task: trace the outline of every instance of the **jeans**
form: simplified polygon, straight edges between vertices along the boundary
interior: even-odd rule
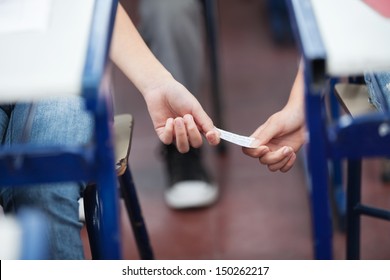
[[[31,186],[1,186],[0,191],[0,201],[6,213],[15,212],[24,207],[35,208],[46,214],[48,225],[47,239],[49,250],[49,259],[84,259],[84,254],[80,231],[83,224],[79,221],[78,202],[85,185],[80,182],[70,182],[68,183],[42,184]],[[68,97],[64,98],[58,98],[36,103],[33,118],[32,128],[28,138],[29,143],[40,145],[73,145],[86,143],[92,138],[93,124],[93,119],[84,109],[84,105],[80,97]],[[3,149],[21,141],[23,128],[27,117],[30,105],[21,103],[11,107],[4,105],[0,107],[0,138]]]
[[[381,93],[374,89],[373,80],[374,79],[373,74],[366,74],[365,77],[365,81],[368,87],[369,91],[369,95],[370,101],[379,111],[384,112],[386,107],[386,105],[382,103]],[[379,72],[381,73],[376,73],[374,74],[381,90],[385,97],[385,101],[387,104],[387,108],[390,109],[390,72]]]
[[[143,0],[139,2],[140,26],[140,32],[152,51],[162,64],[170,71],[173,76],[196,96],[201,89],[204,71],[204,65],[205,53],[203,27],[204,27],[202,6],[199,0]]]

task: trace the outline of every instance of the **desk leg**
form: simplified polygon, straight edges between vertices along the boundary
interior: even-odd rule
[[[111,260],[121,259],[120,246],[119,219],[117,203],[118,199],[117,192],[116,179],[115,177],[111,178],[110,174],[108,174],[107,170],[104,170],[107,174],[101,176],[97,185],[97,194],[100,202],[99,213],[101,225],[100,224],[99,241],[99,251],[101,254],[101,259]],[[102,170],[97,172],[104,172]]]
[[[98,155],[99,163],[96,171],[98,175],[97,188],[97,193],[99,205],[98,209],[101,223],[99,226],[99,248],[100,258],[105,259],[121,259],[119,223],[119,213],[117,187],[117,181],[114,160],[114,156],[113,145],[107,117],[99,117],[95,119],[96,131],[100,134],[96,135],[96,139],[98,142]],[[106,140],[111,138],[111,141]]]
[[[326,137],[324,123],[324,118],[323,101],[319,93],[313,93],[309,91],[309,88],[306,84],[305,89],[306,115],[306,120],[309,133],[309,140],[307,153],[310,197],[312,215],[314,250],[314,259],[332,259],[332,226],[328,187],[328,172],[326,152]]]
[[[346,196],[343,179],[342,162],[340,159],[332,159],[330,163],[331,185],[331,200],[333,204],[332,207],[334,207],[336,212],[338,225],[338,229],[343,232],[345,232],[346,206]],[[335,92],[335,86],[339,79],[332,78],[330,79],[329,92],[329,104],[331,111],[331,120],[338,120],[340,116],[340,105],[336,97]]]
[[[347,236],[346,234],[347,259],[352,260],[358,260],[360,257],[360,214],[355,208],[360,205],[361,201],[361,172],[362,166],[361,159],[348,159],[348,175],[347,198]]]

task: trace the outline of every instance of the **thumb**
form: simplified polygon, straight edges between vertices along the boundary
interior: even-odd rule
[[[255,138],[256,139],[253,144],[253,146],[258,146],[265,145],[272,139],[280,133],[281,129],[281,127],[272,123],[266,123],[260,127],[250,136]]]
[[[217,145],[220,141],[219,133],[216,129],[211,119],[201,106],[200,106],[194,111],[193,116],[196,124],[197,124],[201,131],[201,133],[205,135],[208,142],[212,145]]]

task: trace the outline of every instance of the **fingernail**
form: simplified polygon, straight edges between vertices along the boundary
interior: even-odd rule
[[[181,118],[176,118],[175,120],[175,124],[180,127],[184,126],[183,125],[183,119]]]
[[[218,134],[216,133],[208,133],[207,138],[210,144],[212,145],[216,145],[220,143],[220,139]]]
[[[282,153],[282,154],[286,156],[287,155],[289,155],[292,151],[292,149],[288,147],[284,147]]]
[[[255,148],[260,146],[261,144],[260,140],[256,139],[252,141],[251,146],[251,147]]]

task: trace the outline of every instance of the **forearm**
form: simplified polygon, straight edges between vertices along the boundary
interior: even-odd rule
[[[143,40],[129,17],[123,7],[119,3],[116,17],[111,47],[110,56],[112,60],[133,83],[144,96],[149,92],[160,85],[163,80],[172,78],[171,74],[164,68],[151,52]]]
[[[180,152],[187,152],[191,144],[194,147],[201,145],[202,141],[201,132],[205,135],[210,144],[215,145],[219,143],[219,137],[218,133],[215,129],[212,121],[192,94],[182,85],[176,81],[173,77],[151,52],[143,40],[129,17],[123,7],[119,3],[116,17],[111,46],[110,56],[112,60],[133,83],[141,93],[146,101],[150,116],[157,134],[163,143],[168,144],[175,142],[177,147]]]
[[[291,89],[291,90],[288,102],[287,101],[286,107],[290,108],[291,109],[302,111],[302,114],[304,114],[304,84],[303,69],[302,64],[301,64],[298,70],[295,80]]]

